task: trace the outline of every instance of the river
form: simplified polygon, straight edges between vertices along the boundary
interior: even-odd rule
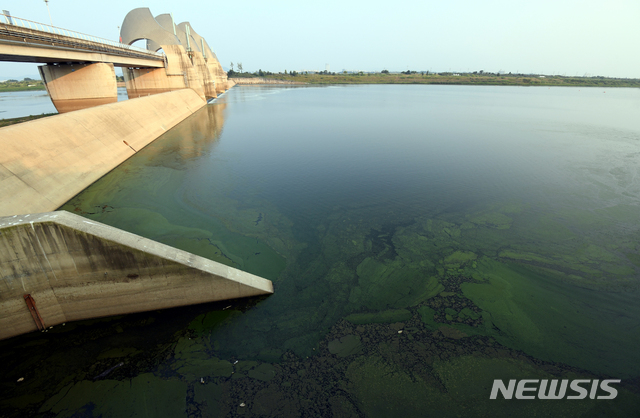
[[[31,334],[0,342],[2,389],[0,413],[69,416],[318,416],[416,417],[433,416],[627,416],[640,413],[637,383],[640,376],[640,175],[640,89],[372,85],[315,87],[237,86],[177,126],[67,203],[61,208],[273,280],[276,293],[269,297],[224,302],[60,325],[46,333]],[[616,400],[509,401],[488,399],[494,379],[578,379],[621,379]]]
[[[5,92],[0,93],[0,119],[9,119],[34,115],[58,113],[45,89],[40,91],[27,91]],[[117,97],[118,101],[127,100],[128,97],[125,88],[118,88]]]

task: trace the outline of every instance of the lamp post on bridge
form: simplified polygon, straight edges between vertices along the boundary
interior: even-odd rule
[[[44,0],[45,3],[47,7],[48,13],[50,18],[51,26],[53,26],[52,20],[49,7],[48,4],[48,2],[51,0]]]

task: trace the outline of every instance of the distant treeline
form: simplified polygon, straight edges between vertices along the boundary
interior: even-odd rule
[[[227,74],[229,78],[251,78],[256,77],[313,84],[446,84],[469,85],[509,85],[532,86],[570,86],[593,87],[640,87],[640,79],[620,78],[610,78],[601,76],[587,77],[578,77],[554,75],[545,75],[489,73],[482,71],[476,71],[472,73],[454,73],[450,72],[432,73],[428,71],[407,71],[396,73],[392,73],[386,70],[377,73],[361,72],[307,72],[287,71],[276,73],[260,70],[252,73],[229,70]],[[23,81],[13,80],[0,81],[0,92],[32,90],[45,90],[43,81],[24,77]],[[118,76],[116,81],[124,81],[123,76]]]
[[[432,73],[425,71],[420,72],[407,70],[399,73],[392,73],[386,70],[376,73],[354,72],[305,72],[287,71],[276,73],[260,70],[254,73],[229,71],[229,77],[264,77],[276,80],[293,81],[315,84],[446,84],[469,85],[509,85],[532,86],[571,86],[594,87],[640,87],[640,79],[618,78],[611,78],[599,76],[591,77],[582,77],[560,76],[502,73],[490,73],[482,71],[476,71],[472,73],[454,73],[450,72]]]
[[[31,90],[44,90],[45,88],[42,80],[36,80],[29,78],[25,78],[21,81],[12,79],[3,81],[0,82],[0,92],[20,91]]]
[[[13,79],[6,80],[4,81],[0,81],[0,92],[22,91],[35,90],[45,90],[45,86],[42,80],[32,79],[27,77],[21,81]],[[124,82],[124,76],[116,76],[116,82]]]
[[[247,78],[260,77],[271,76],[279,73],[274,73],[266,71],[262,71],[261,69],[253,73],[249,72],[241,72],[235,71],[232,69],[227,72],[227,77],[230,78]]]

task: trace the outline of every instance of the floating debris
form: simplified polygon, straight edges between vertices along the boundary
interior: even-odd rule
[[[18,379],[17,378],[17,382],[21,382],[24,381],[24,377],[22,377]]]
[[[124,365],[124,364],[125,363],[121,362],[116,365],[110,368],[104,372],[98,375],[93,378],[94,381],[101,378],[105,377],[109,374],[114,370]]]

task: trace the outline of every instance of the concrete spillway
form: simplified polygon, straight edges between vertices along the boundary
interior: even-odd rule
[[[15,216],[0,218],[0,339],[75,320],[116,315],[213,301],[269,294],[274,292],[270,281],[236,269],[67,212],[60,211],[40,214]],[[38,314],[33,313],[32,303],[25,295],[30,295]]]
[[[0,129],[0,216],[45,212],[55,210],[88,186],[164,133],[204,106],[206,102],[190,88],[76,111],[10,126]]]

